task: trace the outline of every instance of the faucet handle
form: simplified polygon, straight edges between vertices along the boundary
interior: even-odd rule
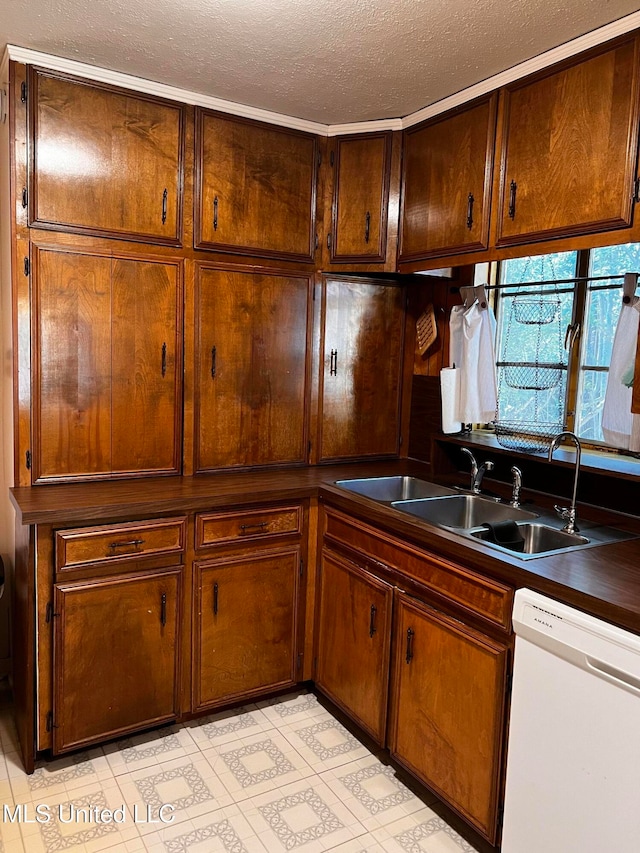
[[[522,471],[516,466],[514,466],[510,469],[513,476],[513,487],[512,496],[510,504],[513,508],[520,508],[520,496],[522,485]]]
[[[576,512],[575,507],[563,507],[558,505],[554,505],[554,508],[559,517],[563,520],[567,522],[562,529],[563,531],[571,534],[579,532],[579,529],[576,524]]]

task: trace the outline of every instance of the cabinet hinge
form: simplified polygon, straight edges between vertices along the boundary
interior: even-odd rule
[[[332,236],[331,233],[328,233],[327,238],[327,248],[330,249],[331,249],[332,240]]]
[[[53,723],[53,711],[50,710],[46,716],[46,732],[50,732],[54,729],[59,727]]]
[[[513,676],[513,672],[509,672],[507,676],[506,685],[506,689],[507,693],[510,693],[512,688]]]
[[[27,188],[23,186],[22,193],[22,207],[26,209],[28,202],[28,197]]]
[[[319,149],[317,159],[317,166],[320,167],[322,163],[322,153]]]
[[[634,182],[633,187],[632,202],[636,203],[640,201],[640,178],[637,178]]]
[[[330,164],[333,168],[334,165],[335,157],[335,152],[332,150],[330,153]]]
[[[308,442],[308,454],[310,454],[312,449],[312,443],[310,439]]]
[[[317,233],[316,232],[315,239],[315,244],[314,242],[315,249],[316,251],[319,247],[319,238]]]
[[[30,262],[28,257],[24,257],[24,274],[27,278],[30,274]]]
[[[22,103],[26,103],[27,99],[27,84],[24,80],[21,84],[21,101]]]
[[[61,614],[54,612],[54,608],[52,603],[48,602],[46,606],[45,616],[45,620],[47,624],[51,622],[52,618],[56,617]]]
[[[298,670],[302,669],[303,655],[304,654],[300,653],[297,656],[297,663],[296,665]]]
[[[25,455],[25,459],[26,467],[29,471],[31,468],[32,460],[31,455],[31,451],[27,450]]]

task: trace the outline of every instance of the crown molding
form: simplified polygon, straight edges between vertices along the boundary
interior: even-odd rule
[[[13,45],[6,46],[0,66],[1,71],[9,59],[22,63],[36,65],[127,89],[242,117],[329,137],[350,134],[391,130],[402,130],[443,113],[497,89],[640,27],[640,10],[563,44],[404,117],[331,125],[302,119],[186,90],[116,71]]]

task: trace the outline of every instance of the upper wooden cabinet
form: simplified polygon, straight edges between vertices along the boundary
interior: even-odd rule
[[[638,78],[639,72],[638,37],[628,37],[522,82],[512,84],[503,90],[501,173],[497,229],[497,246],[502,246],[626,227],[631,224],[638,139]]]
[[[311,262],[314,256],[317,154],[317,139],[309,134],[273,125],[267,125],[198,109],[196,113],[196,198],[195,247],[263,257]]]
[[[404,291],[401,286],[387,281],[331,277],[326,276],[323,289],[323,343],[320,362],[321,421],[320,456],[322,460],[398,454],[399,435],[404,314]]]
[[[197,309],[196,324],[196,470],[305,462],[307,457],[307,394],[309,370],[308,347],[310,320],[310,276],[304,273],[199,265],[196,286]]]
[[[49,71],[31,68],[29,79],[31,154],[31,180],[29,198],[29,222],[38,227],[173,245],[181,243],[184,130],[184,106],[174,103]]]
[[[406,261],[484,249],[488,246],[490,201],[495,135],[497,93],[492,94],[467,106],[404,131],[401,228],[399,260]]]
[[[360,263],[385,262],[387,253],[387,223],[392,142],[392,132],[384,132],[337,137],[331,154],[334,164],[334,183],[332,203],[331,231],[328,239],[331,263]]]
[[[121,474],[178,473],[180,469],[182,378],[182,262],[117,257],[38,247],[34,250],[32,362],[32,394],[33,404],[32,449],[34,482]]]

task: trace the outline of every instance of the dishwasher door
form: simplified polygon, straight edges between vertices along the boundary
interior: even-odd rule
[[[513,617],[516,638],[508,749],[502,853],[640,853],[640,637],[589,616],[524,588],[516,593]]]

